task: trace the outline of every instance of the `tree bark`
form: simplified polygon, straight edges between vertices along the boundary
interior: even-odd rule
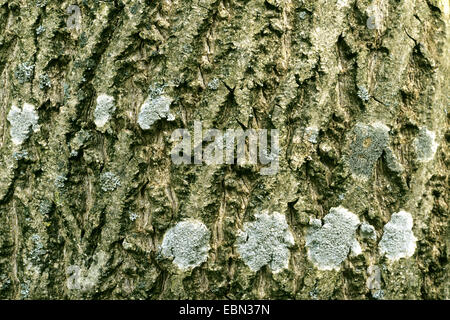
[[[0,0],[0,298],[5,299],[382,299],[449,299],[448,165],[449,45],[449,3],[443,0],[302,0],[82,1]],[[203,129],[279,129],[279,169],[275,175],[260,175],[261,165],[240,165],[173,164],[171,133],[180,127],[194,133],[194,121],[201,121]],[[168,232],[184,221],[204,224],[206,259],[189,261],[190,267],[182,268],[175,258],[190,254],[180,239],[188,241],[191,228],[180,238]],[[286,222],[283,241],[265,229],[252,235],[263,212]],[[264,245],[252,254],[264,264],[255,271],[239,243],[259,239]],[[287,266],[275,269],[276,252],[287,252]],[[402,210],[412,217],[412,229],[395,219]],[[356,217],[353,229],[345,229],[344,217]],[[270,237],[281,249],[263,248]],[[335,260],[334,251],[345,253],[345,259]],[[397,243],[409,247],[400,254]],[[174,246],[164,250],[165,242]]]

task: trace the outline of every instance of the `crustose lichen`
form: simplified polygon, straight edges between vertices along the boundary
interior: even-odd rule
[[[423,126],[419,131],[419,135],[415,138],[414,142],[414,146],[416,151],[418,161],[423,162],[427,162],[433,159],[439,145],[436,142],[436,136],[434,132],[429,130]]]
[[[17,67],[15,72],[15,76],[21,85],[32,80],[34,75],[34,71],[35,65],[29,62],[24,62]]]
[[[114,112],[116,108],[115,109],[114,99],[113,97],[105,94],[102,94],[98,96],[96,101],[97,103],[96,107],[94,111],[94,121],[97,127],[99,128],[104,126],[110,118],[111,116]]]
[[[37,132],[39,129],[38,121],[39,117],[33,105],[25,103],[22,110],[14,105],[11,108],[8,114],[7,119],[11,125],[10,132],[12,141],[15,145],[19,145],[23,143],[28,137],[31,131]]]
[[[51,87],[51,81],[48,75],[49,74],[44,73],[39,76],[39,86],[41,90],[45,90]]]
[[[392,261],[395,261],[401,258],[409,257],[413,255],[416,247],[416,239],[412,231],[413,221],[411,214],[405,211],[401,211],[393,214],[390,221],[384,226],[384,230],[382,238],[379,244],[379,249],[381,254],[385,254],[388,259]]]
[[[45,28],[43,25],[40,25],[36,30],[36,35],[40,35],[41,34],[44,32],[45,32],[46,29]]]
[[[178,266],[181,270],[185,270],[199,266],[201,264],[207,260],[208,252],[210,248],[209,244],[210,236],[210,232],[204,224],[197,220],[187,220],[178,223],[173,227],[168,230],[164,236],[161,248],[161,254],[168,258],[173,258],[173,263]]]
[[[370,98],[370,96],[367,89],[363,86],[358,86],[358,90],[357,94],[359,98],[365,102],[368,102]]]
[[[152,85],[149,89],[150,92],[149,95],[142,105],[139,112],[137,121],[140,127],[144,130],[149,130],[154,123],[160,119],[166,118],[168,121],[172,121],[176,118],[174,116],[170,111],[170,106],[174,100],[172,98],[164,94],[164,90],[167,85]]]
[[[166,118],[170,121],[174,119],[173,115],[170,112],[170,106],[173,100],[174,99],[164,95],[156,97],[148,97],[145,101],[141,107],[140,112],[138,116],[138,123],[141,128],[145,130],[150,129],[153,124],[159,119]]]
[[[356,238],[356,231],[360,223],[359,217],[341,206],[336,208],[331,208],[329,212],[324,218],[324,223],[322,227],[318,222],[314,224],[307,234],[306,243],[308,250],[308,258],[317,266],[319,270],[338,270],[341,264],[347,257],[350,252],[355,255],[361,253],[361,248]]]
[[[242,259],[251,270],[256,272],[264,266],[267,265],[276,273],[288,267],[289,259],[290,255],[289,248],[294,245],[294,239],[292,234],[286,221],[285,215],[275,212],[271,214],[264,213],[255,215],[256,219],[254,222],[248,222],[244,224],[244,229],[240,233],[237,240],[237,245],[238,251]]]
[[[377,161],[387,147],[389,140],[389,128],[380,123],[376,123],[369,125],[358,123],[355,127],[353,132],[354,134],[354,139],[350,146],[351,151],[348,162],[353,175],[367,179],[372,173],[372,171]]]
[[[68,180],[66,176],[64,175],[58,175],[55,179],[54,183],[56,187],[60,189],[64,188],[65,184],[66,181]]]
[[[121,185],[119,177],[117,177],[114,173],[110,172],[106,172],[101,174],[100,178],[100,182],[101,188],[104,191],[113,191],[118,187]]]

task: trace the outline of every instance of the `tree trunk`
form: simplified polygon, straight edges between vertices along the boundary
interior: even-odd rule
[[[448,183],[449,27],[449,5],[447,0],[300,0],[84,1],[75,6],[69,1],[35,0],[0,0],[0,298],[5,299],[261,299],[450,299],[448,283]],[[170,138],[175,129],[187,129],[193,138],[196,120],[206,129],[277,129],[279,133],[279,166],[276,174],[260,174],[264,164],[175,164],[170,155],[177,142]]]

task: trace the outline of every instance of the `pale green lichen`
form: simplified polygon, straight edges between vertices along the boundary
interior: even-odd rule
[[[197,220],[187,220],[178,223],[167,231],[164,236],[161,246],[161,254],[167,258],[173,258],[173,263],[178,266],[181,270],[185,270],[196,267],[203,263],[207,260],[208,252],[210,248],[209,242],[210,238],[210,232],[204,224]]]
[[[361,253],[361,248],[355,237],[357,229],[360,223],[359,218],[353,213],[342,207],[331,208],[329,212],[324,218],[324,223],[321,227],[317,222],[309,231],[306,238],[306,246],[308,249],[308,257],[319,270],[338,270],[342,262],[346,259],[350,252],[354,255]]]
[[[242,259],[251,270],[256,272],[264,266],[268,265],[272,271],[276,273],[288,267],[290,254],[289,247],[294,246],[294,239],[286,220],[285,216],[276,212],[272,214],[264,213],[255,215],[256,221],[245,223],[243,229],[240,233],[237,240],[237,245],[238,251]]]
[[[384,230],[382,238],[379,244],[380,253],[385,255],[389,260],[394,261],[398,260],[402,258],[410,257],[414,254],[417,240],[412,231],[413,221],[411,214],[405,211],[401,211],[393,214],[390,221],[384,226]]]
[[[19,145],[23,143],[29,136],[32,131],[36,133],[39,129],[38,121],[39,117],[33,105],[25,103],[22,110],[14,105],[11,108],[8,114],[7,119],[11,124],[10,133],[12,141],[15,145]]]
[[[116,108],[115,109],[114,97],[104,94],[102,94],[97,97],[96,103],[97,101],[96,107],[94,111],[94,122],[98,128],[100,128],[104,126],[109,120],[114,112]]]

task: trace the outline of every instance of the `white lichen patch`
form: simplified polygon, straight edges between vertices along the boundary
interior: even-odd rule
[[[439,145],[436,142],[436,137],[435,132],[429,130],[425,127],[421,128],[417,137],[415,138],[414,143],[415,151],[416,149],[417,159],[421,162],[427,162],[433,159]]]
[[[114,112],[116,108],[115,109],[114,97],[104,94],[102,94],[97,97],[96,103],[97,101],[96,107],[94,111],[94,121],[97,127],[100,128],[104,126],[109,120]]]
[[[11,123],[10,133],[12,141],[15,145],[19,145],[23,143],[29,136],[32,131],[36,133],[39,129],[38,121],[39,117],[33,105],[26,103],[23,106],[22,110],[17,107],[13,104],[8,114],[7,119]]]
[[[133,212],[132,211],[129,215],[129,219],[132,221],[135,221],[139,216],[139,215]]]
[[[360,99],[365,102],[368,102],[370,98],[370,95],[367,89],[363,86],[358,86],[358,90],[357,94]]]
[[[36,35],[39,35],[45,32],[46,29],[45,28],[43,25],[40,25],[40,27],[39,25],[37,29],[36,27]]]
[[[208,252],[210,248],[209,242],[210,238],[210,232],[204,224],[197,220],[187,220],[178,223],[165,233],[161,247],[161,254],[167,258],[173,258],[173,263],[182,270],[193,268],[198,266],[207,260]]]
[[[402,258],[410,257],[414,254],[417,240],[412,232],[413,222],[411,214],[405,211],[401,211],[393,214],[390,221],[384,226],[384,232],[381,240],[379,246],[380,253],[385,255],[389,260],[394,261],[398,260]]]
[[[308,257],[319,270],[339,270],[341,263],[346,259],[350,252],[355,255],[361,254],[361,248],[355,237],[357,229],[360,223],[359,217],[341,206],[336,208],[331,208],[329,213],[324,218],[324,224],[320,227],[316,226],[311,228],[306,238],[306,245],[308,249]]]
[[[24,84],[26,82],[31,82],[33,78],[34,74],[35,65],[30,62],[24,62],[17,67],[15,72],[15,76],[18,80],[20,84]]]
[[[238,252],[245,263],[251,270],[256,272],[264,266],[268,265],[272,271],[276,273],[288,267],[290,253],[288,248],[294,245],[294,239],[287,223],[284,215],[276,212],[270,215],[265,213],[255,215],[256,220],[253,222],[248,222],[244,224],[243,230],[240,231],[237,241]]]
[[[207,85],[210,90],[217,90],[219,86],[219,80],[218,78],[214,78],[207,84],[209,85]]]
[[[114,173],[110,172],[106,172],[101,174],[100,179],[100,185],[102,190],[105,191],[113,191],[118,187],[121,185],[120,178],[115,175]]]
[[[319,219],[311,218],[309,224],[312,226],[310,227],[316,228],[320,228],[322,225],[322,221]]]
[[[153,124],[158,120],[164,118],[170,121],[174,120],[174,116],[170,112],[170,106],[173,100],[174,99],[164,95],[160,95],[155,97],[149,96],[145,101],[141,107],[140,112],[138,116],[138,123],[140,127],[144,130],[150,129]]]

